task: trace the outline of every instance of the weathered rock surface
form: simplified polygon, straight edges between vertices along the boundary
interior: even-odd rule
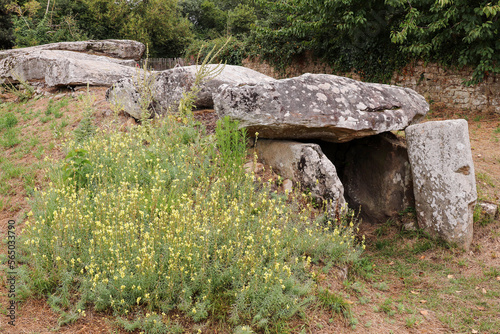
[[[145,44],[131,40],[95,40],[53,43],[31,47],[0,51],[0,60],[12,56],[17,56],[35,51],[48,50],[60,50],[77,52],[81,52],[89,54],[98,55],[122,59],[127,59],[140,60],[145,52]]]
[[[478,205],[480,208],[482,216],[483,214],[487,219],[491,220],[495,219],[497,215],[498,211],[498,205],[494,204],[495,203],[483,202],[479,202]]]
[[[351,141],[343,144],[327,143],[321,144],[323,151],[336,167],[340,178],[344,186],[344,194],[349,206],[355,210],[360,210],[360,217],[364,221],[372,223],[383,223],[390,219],[398,219],[400,213],[409,208],[415,208],[411,170],[405,141],[390,132]]]
[[[283,178],[291,180],[299,184],[304,189],[309,189],[313,197],[327,204],[328,211],[334,214],[338,207],[339,211],[343,210],[345,204],[344,193],[344,188],[337,175],[335,166],[323,153],[319,145],[315,144],[307,144],[290,141],[264,140],[259,140],[256,145],[256,149],[258,157],[280,174]]]
[[[36,50],[31,52],[14,55],[0,60],[0,83],[11,82],[17,82],[18,77],[26,81],[44,80],[47,86],[82,85],[105,86],[110,86],[118,80],[126,76],[131,76],[137,73],[137,69],[129,66],[123,65],[126,61],[103,56],[99,56],[82,53],[68,51],[50,50]]]
[[[199,67],[191,66],[179,67],[159,72],[154,74],[153,85],[153,100],[150,107],[155,109],[154,111],[160,114],[164,113],[168,110],[177,111],[178,105],[183,93],[191,88],[194,83],[196,72]],[[255,84],[261,82],[270,82],[275,80],[270,77],[250,69],[240,66],[226,65],[220,74],[211,80],[204,83],[201,90],[198,94],[195,104],[198,108],[212,108],[214,104],[212,96],[222,84],[234,85]],[[106,94],[107,98],[110,102],[120,104],[127,113],[136,118],[140,113],[140,86],[135,78],[128,77],[116,82],[113,87]],[[207,65],[209,69],[213,69],[218,65]]]
[[[221,117],[227,115],[240,122],[240,126],[248,129],[249,134],[259,133],[259,138],[310,139],[318,139],[335,142],[345,142],[350,140],[393,130],[400,130],[416,122],[430,110],[424,98],[411,89],[380,84],[365,83],[342,77],[324,74],[305,74],[298,77],[253,85],[235,86],[223,86],[214,98],[216,111]]]
[[[409,157],[413,175],[417,217],[419,226],[434,235],[439,236],[450,242],[455,242],[467,250],[472,242],[473,232],[473,212],[477,197],[474,169],[468,132],[468,123],[464,120],[447,120],[430,122],[410,126],[406,130]]]

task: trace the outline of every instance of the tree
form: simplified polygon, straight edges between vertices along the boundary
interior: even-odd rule
[[[100,26],[97,38],[124,38],[137,40],[149,45],[149,48],[154,55],[175,57],[181,54],[184,49],[189,43],[193,36],[190,22],[185,18],[180,15],[180,9],[177,0],[140,0],[136,1],[120,0],[113,1],[103,0],[81,0],[87,5],[94,18]]]
[[[257,19],[254,8],[248,5],[242,4],[238,4],[238,6],[228,12],[228,29],[231,34],[235,34],[240,35],[249,33],[254,26]]]
[[[386,5],[384,0],[365,1],[361,0],[307,0],[273,1],[260,0],[261,12],[269,13],[268,17],[260,21],[253,35],[255,45],[263,56],[272,62],[274,58],[279,60],[273,62],[279,68],[286,67],[291,61],[307,52],[312,52],[315,56],[335,65],[338,70],[345,71],[355,70],[365,75],[365,79],[380,81],[388,78],[399,64],[405,62],[405,58],[391,42],[390,37],[391,28],[400,21],[402,11]]]
[[[12,18],[9,12],[7,11],[6,6],[8,4],[8,0],[0,0],[0,49],[8,49],[12,47],[14,38],[13,34],[12,23]]]
[[[24,47],[63,41],[69,41],[87,39],[88,37],[79,28],[76,21],[73,16],[54,11],[56,2],[53,0],[44,3],[34,0],[28,1],[12,1],[6,5],[7,12],[12,13],[13,31],[13,35],[16,47]]]
[[[500,1],[482,0],[423,0],[410,2],[406,0],[387,0],[387,4],[404,9],[406,16],[397,29],[392,32],[391,36],[394,43],[398,43],[403,51],[416,57],[442,62],[451,65],[468,65],[474,67],[473,78],[467,83],[476,83],[482,81],[487,75],[500,73]]]

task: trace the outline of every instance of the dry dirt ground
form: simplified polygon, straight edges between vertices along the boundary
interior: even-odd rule
[[[314,307],[307,309],[303,315],[293,320],[283,331],[297,333],[500,333],[500,222],[498,217],[493,221],[480,220],[475,225],[474,239],[471,251],[466,252],[428,238],[420,232],[402,231],[397,222],[382,222],[377,225],[360,224],[361,232],[366,235],[366,250],[361,261],[350,267],[326,269],[317,267],[319,285],[337,293],[345,301],[344,314]],[[92,105],[96,110],[96,123],[101,127],[127,131],[127,127],[136,125],[134,120],[115,113],[104,99],[105,88],[94,88],[95,99],[86,100],[84,91],[73,93],[66,91],[64,97],[54,90],[51,103],[48,96],[32,101],[8,112],[18,112],[19,143],[8,148],[1,147],[0,230],[2,241],[7,233],[8,220],[13,219],[18,223],[16,232],[21,234],[23,217],[30,207],[26,199],[34,186],[43,187],[46,182],[44,169],[51,163],[44,158],[61,159],[64,155],[60,147],[65,134],[74,130],[82,118],[81,110],[86,105]],[[433,105],[427,121],[455,118],[467,118],[480,200],[500,203],[500,114],[474,114]],[[126,333],[113,323],[111,315],[87,311],[87,316],[70,325],[59,327],[57,314],[48,306],[45,300],[32,297],[18,304],[15,327],[8,325],[7,310],[8,301],[5,272],[0,273],[0,333]],[[185,328],[185,332],[230,333],[229,327],[219,324],[195,324],[173,314]],[[197,118],[213,130],[216,117],[210,110],[195,113]],[[57,112],[47,112],[52,104],[58,104]],[[7,245],[2,242],[0,254],[6,255]],[[13,96],[3,96],[4,102]]]

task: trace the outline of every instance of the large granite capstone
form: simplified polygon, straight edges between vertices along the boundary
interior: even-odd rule
[[[393,130],[402,130],[411,124],[416,123],[428,112],[429,106],[423,97],[411,89],[381,84],[365,83],[339,76],[323,74],[306,74],[293,78],[242,86],[228,85],[219,87],[219,93],[214,95],[214,107],[220,117],[228,116],[240,122],[240,127],[247,128],[250,136],[258,132],[260,138],[289,139],[318,139],[334,142],[346,142],[350,140]]]

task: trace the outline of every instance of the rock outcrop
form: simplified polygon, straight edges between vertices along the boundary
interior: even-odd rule
[[[0,60],[12,56],[17,56],[35,51],[48,50],[59,50],[77,52],[110,57],[119,59],[140,60],[145,52],[145,44],[131,40],[111,40],[91,40],[85,41],[65,42],[53,43],[31,47],[0,51]]]
[[[21,79],[27,81],[44,81],[49,87],[74,85],[110,86],[118,80],[126,76],[131,76],[137,73],[137,69],[127,65],[130,61],[123,60],[102,56],[91,55],[83,53],[69,51],[49,50],[36,50],[30,52],[13,55],[0,60],[0,83],[12,82],[14,83]]]
[[[454,242],[467,250],[472,242],[473,232],[473,212],[477,197],[474,169],[468,132],[468,123],[464,120],[447,120],[430,122],[410,126],[406,130],[409,157],[412,169],[417,216],[419,227],[434,235],[439,236],[450,242]]]
[[[199,67],[194,65],[192,66],[179,67],[159,72],[153,74],[152,85],[153,94],[150,109],[155,109],[154,111],[159,114],[163,114],[168,110],[177,111],[178,106],[184,92],[190,89],[194,83],[196,72]],[[274,79],[255,71],[241,66],[226,65],[221,73],[214,78],[205,82],[197,96],[195,104],[198,108],[212,108],[214,104],[212,95],[218,91],[219,86],[226,84],[233,86],[275,81]],[[141,110],[140,98],[142,97],[141,86],[136,78],[131,77],[127,77],[117,82],[110,88],[106,94],[108,101],[119,104],[123,108],[125,112],[136,118],[140,118]],[[207,69],[212,70],[218,65],[207,65]]]
[[[248,129],[249,134],[259,133],[259,138],[290,139],[317,139],[334,142],[345,142],[358,138],[394,130],[401,130],[416,122],[427,113],[429,107],[424,98],[411,89],[379,84],[365,83],[342,77],[324,74],[305,74],[299,77],[241,86],[229,85],[220,87],[220,93],[214,96],[215,108],[220,117],[227,115],[240,122],[240,126]]]
[[[337,210],[342,211],[345,205],[344,192],[344,188],[337,175],[335,166],[323,153],[319,145],[315,144],[307,144],[290,141],[264,140],[258,140],[256,147],[258,157],[280,174],[283,178],[291,180],[300,185],[303,190],[308,189],[313,197],[323,203],[327,204],[327,209],[333,215]]]

